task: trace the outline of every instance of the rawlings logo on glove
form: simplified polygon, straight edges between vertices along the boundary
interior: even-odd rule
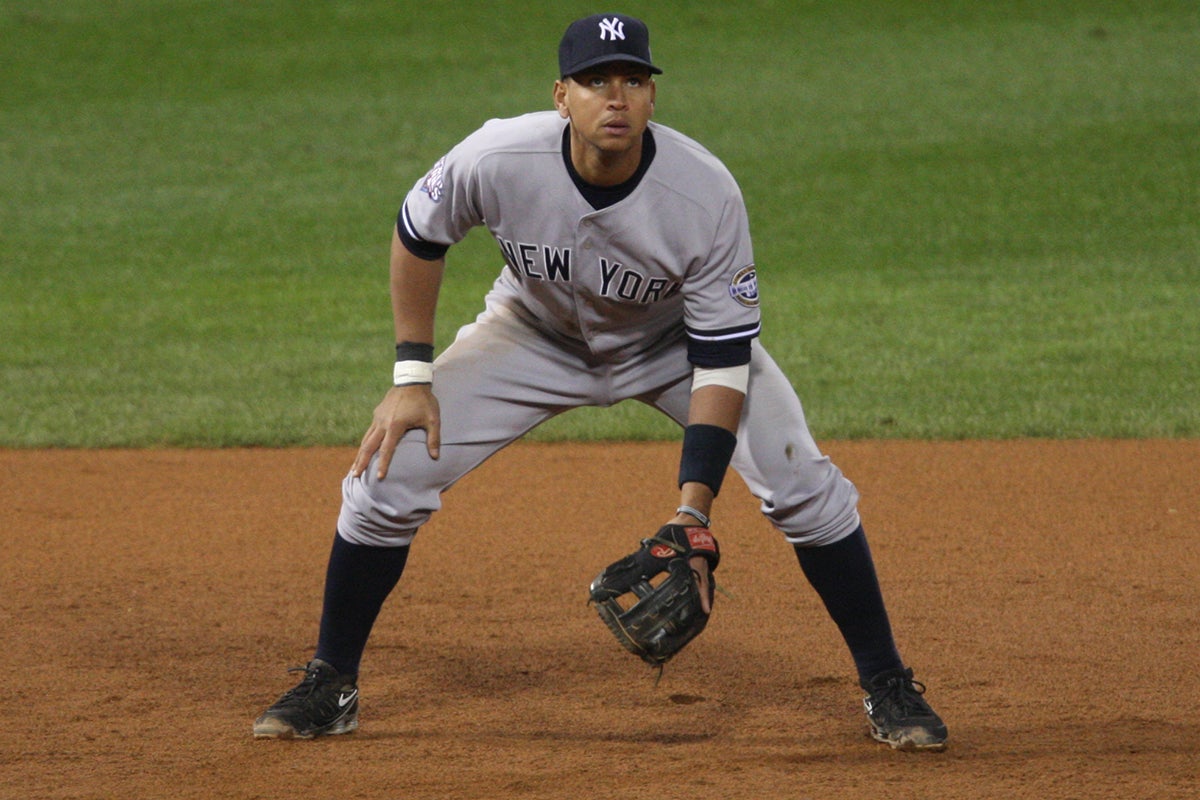
[[[651,665],[661,667],[701,632],[707,624],[709,616],[705,611],[699,582],[689,563],[693,556],[703,556],[708,562],[710,577],[708,583],[708,607],[712,604],[715,582],[710,576],[719,562],[719,548],[709,529],[697,526],[665,525],[653,537],[643,540],[640,549],[612,564],[593,580],[590,587],[590,601],[621,645]],[[635,595],[636,600],[628,609],[617,600],[627,594]],[[655,587],[650,581],[663,573],[668,576]]]

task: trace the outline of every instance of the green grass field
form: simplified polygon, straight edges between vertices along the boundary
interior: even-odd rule
[[[738,176],[751,212],[766,322],[763,340],[794,379],[817,437],[1196,437],[1200,432],[1200,11],[1195,2],[686,2],[624,3],[650,23],[660,77],[657,119],[705,142]],[[355,443],[389,380],[392,348],[385,270],[390,229],[402,195],[444,151],[487,118],[548,107],[558,38],[569,19],[596,10],[581,3],[227,2],[146,0],[5,0],[0,15],[0,446],[189,446]],[[501,261],[482,230],[453,251],[439,314],[439,347],[476,313]],[[571,412],[534,434],[543,438],[652,438],[674,435],[670,426],[625,403],[615,409]]]

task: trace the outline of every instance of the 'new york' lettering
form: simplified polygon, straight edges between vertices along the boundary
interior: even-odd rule
[[[660,276],[652,277],[637,269],[604,257],[598,257],[599,284],[597,293],[601,296],[626,302],[649,304],[667,299],[680,290],[681,284]],[[545,244],[515,242],[497,237],[502,254],[509,267],[518,274],[528,279],[565,283],[572,281],[572,250]]]

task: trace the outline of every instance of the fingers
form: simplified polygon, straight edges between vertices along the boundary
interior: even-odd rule
[[[708,561],[703,557],[699,556],[695,556],[689,559],[689,564],[696,579],[700,591],[702,611],[706,614],[711,614],[711,599],[712,593],[709,588],[710,580]]]
[[[377,463],[376,478],[381,481],[385,479],[393,456],[397,445],[403,433],[399,436],[393,436],[390,430],[384,437],[379,450],[379,457]]]
[[[440,455],[440,420],[434,416],[428,423],[426,429],[426,443],[428,454],[432,459],[437,460]]]
[[[425,429],[427,434],[426,439],[427,450],[431,458],[436,460],[440,454],[440,424],[435,417],[424,426],[416,425],[403,427],[393,424],[381,438],[376,437],[371,450],[365,454],[360,450],[361,467],[356,474],[356,478],[364,470],[373,453],[378,449],[379,457],[377,462],[376,477],[381,481],[385,479],[397,447],[404,435],[413,430]],[[368,446],[364,442],[364,449]]]
[[[398,444],[409,430],[424,429],[427,434],[426,445],[430,458],[437,459],[440,455],[440,411],[436,398],[426,385],[408,387],[394,387],[375,410],[373,421],[364,436],[352,467],[352,475],[356,478],[361,477],[368,467],[373,456],[378,453],[376,477],[379,481],[385,479]]]
[[[352,468],[353,477],[358,478],[365,472],[373,455],[378,451],[379,455],[376,471],[376,479],[381,480],[385,479],[397,446],[400,439],[406,431],[401,432],[400,436],[392,436],[389,430],[386,434],[384,430],[373,425],[367,432],[357,453]]]
[[[374,423],[364,435],[352,467],[352,473],[355,478],[361,477],[368,465],[371,457],[379,448],[383,438],[383,433]]]

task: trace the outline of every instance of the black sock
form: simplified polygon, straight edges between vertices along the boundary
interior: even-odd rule
[[[829,614],[840,630],[849,648],[861,681],[865,681],[885,670],[902,668],[903,664],[896,647],[872,558],[864,531],[861,525],[849,536],[829,546],[795,548],[802,571],[821,598]]]
[[[410,547],[377,547],[353,544],[336,534],[327,569],[323,608],[316,657],[332,665],[340,674],[357,675],[362,654],[374,623],[383,603],[397,583],[404,569]]]

